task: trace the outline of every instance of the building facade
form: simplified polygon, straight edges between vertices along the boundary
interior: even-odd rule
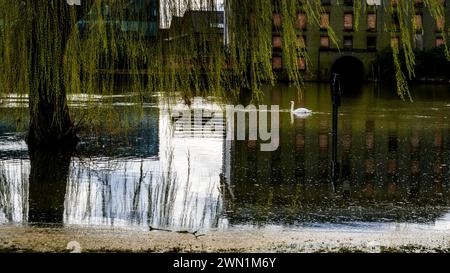
[[[305,47],[309,57],[308,62],[303,59],[298,59],[299,69],[304,70],[305,79],[316,80],[329,80],[333,70],[340,70],[344,67],[349,68],[356,68],[350,73],[361,73],[353,76],[368,80],[375,79],[378,72],[374,64],[378,52],[390,47],[391,43],[399,43],[398,39],[391,31],[392,23],[398,24],[398,17],[388,11],[392,1],[394,6],[398,0],[388,0],[368,1],[364,10],[358,15],[354,13],[354,0],[322,0],[322,7],[324,12],[319,16],[320,28],[312,23],[305,13],[299,12],[296,25],[298,33],[298,38]],[[415,0],[415,17],[410,19],[415,22],[416,31],[413,35],[415,48],[419,50],[429,50],[442,45],[446,42],[441,31],[448,32],[450,17],[450,0],[443,0],[445,7],[445,17],[436,21],[425,6],[422,0]],[[283,71],[284,66],[283,61],[282,34],[281,35],[282,19],[276,7],[273,13],[273,34],[272,38],[273,48],[272,64],[275,71]],[[337,45],[331,41],[327,28],[331,26],[338,40]],[[360,18],[358,28],[356,30],[356,18]]]

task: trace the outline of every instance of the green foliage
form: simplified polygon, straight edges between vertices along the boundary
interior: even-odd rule
[[[442,81],[446,81],[450,80],[450,76],[448,72],[450,69],[450,63],[446,59],[445,46],[424,51],[415,50],[414,53],[415,62],[414,73],[416,77],[412,80],[435,79],[441,79]],[[393,53],[391,48],[378,53],[378,54],[375,64],[380,72],[378,78],[382,81],[389,83],[393,83],[397,84],[396,76],[397,64],[404,75],[406,71],[406,67],[402,52]],[[394,60],[393,56],[398,56],[398,60]]]
[[[7,93],[28,94],[35,104],[39,99],[35,90],[45,87],[48,100],[54,100],[66,94],[86,94],[89,102],[95,101],[95,95],[106,95],[112,98],[117,88],[117,76],[126,72],[130,91],[136,93],[141,102],[152,92],[163,91],[170,95],[180,91],[187,96],[212,94],[229,97],[236,97],[242,88],[253,90],[257,98],[262,82],[276,83],[276,76],[272,70],[272,51],[273,11],[278,11],[282,18],[281,33],[284,53],[283,64],[290,82],[300,87],[302,82],[302,75],[298,68],[297,59],[302,56],[308,61],[308,53],[299,44],[297,37],[302,32],[296,28],[297,13],[301,11],[307,15],[309,28],[318,28],[320,15],[324,11],[320,0],[299,1],[295,0],[274,1],[270,0],[251,1],[229,0],[224,3],[228,27],[227,44],[223,43],[221,36],[208,20],[200,20],[194,16],[185,20],[179,27],[159,32],[155,37],[147,35],[149,30],[135,21],[146,21],[150,15],[144,12],[130,20],[129,0],[102,1],[94,0],[89,13],[85,14],[82,21],[77,21],[75,9],[64,5],[66,0],[30,0],[24,1],[0,0],[0,95]],[[384,8],[393,16],[398,17],[398,28],[394,21],[384,27],[391,30],[393,37],[398,37],[400,43],[392,49],[398,93],[402,98],[409,95],[407,80],[413,78],[415,65],[414,44],[415,25],[414,21],[415,9],[413,1],[399,1],[399,5],[394,7],[384,0]],[[161,2],[161,21],[159,25],[168,26],[173,17],[182,15],[183,11],[198,8],[215,10],[218,5],[216,0],[198,0],[198,6],[194,6],[194,1],[182,1],[169,0]],[[444,8],[440,0],[425,0],[424,4],[436,20],[444,15]],[[357,31],[362,11],[377,8],[366,5],[366,1],[361,0],[354,3],[355,25]],[[339,42],[331,26],[328,31],[331,42],[337,46]],[[71,26],[70,36],[64,36],[62,20]],[[93,104],[88,103],[87,112],[95,115]],[[450,60],[449,49],[445,45],[444,54]],[[185,3],[184,8],[180,8],[179,2]],[[441,34],[446,40],[446,34],[444,29]],[[63,66],[63,74],[57,68]]]

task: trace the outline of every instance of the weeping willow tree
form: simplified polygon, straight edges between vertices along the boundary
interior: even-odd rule
[[[30,120],[27,141],[31,151],[36,147],[55,147],[70,146],[77,142],[76,133],[70,115],[67,103],[67,93],[70,87],[67,79],[64,74],[65,66],[65,53],[74,24],[82,13],[82,8],[76,9],[67,5],[66,1],[27,0],[29,1],[2,1],[0,6],[2,22],[0,47],[3,60],[0,66],[1,75],[1,93],[16,93],[29,97]]]
[[[67,102],[68,95],[84,94],[93,103],[98,94],[111,99],[119,83],[116,74],[127,74],[127,88],[141,103],[152,92],[163,91],[167,94],[181,92],[187,97],[210,94],[222,96],[237,96],[242,89],[252,90],[257,97],[262,83],[275,84],[277,77],[272,68],[272,49],[273,15],[274,11],[281,15],[282,21],[281,33],[283,46],[283,64],[288,80],[300,88],[303,74],[299,68],[298,59],[303,58],[308,62],[308,53],[297,38],[301,31],[296,27],[299,11],[307,15],[309,27],[320,28],[320,15],[325,11],[320,0],[284,0],[280,1],[266,0],[251,1],[233,0],[224,1],[212,0],[81,0],[81,6],[70,6],[66,0],[0,0],[0,96],[13,93],[29,97],[30,122],[27,141],[30,148],[37,146],[48,147],[72,146],[77,140],[76,131]],[[365,0],[354,1],[355,26],[357,32],[363,11],[381,9],[398,18],[398,22],[386,22],[385,28],[399,41],[391,44],[395,66],[398,94],[402,97],[409,94],[407,80],[414,77],[414,34],[416,29],[414,1],[384,1],[382,6],[368,6]],[[443,0],[423,0],[424,4],[434,19],[438,20],[444,17]],[[218,33],[216,13],[218,9],[224,10],[227,29],[225,35]],[[186,10],[197,10],[210,11],[208,16],[199,16],[193,13],[180,19]],[[339,40],[330,25],[327,29],[331,42],[338,46]],[[85,110],[88,115],[96,115],[95,104],[89,102]],[[161,26],[169,28],[155,35],[151,33]],[[446,57],[450,60],[449,49],[445,46]],[[401,55],[407,64],[403,68],[400,59]],[[445,27],[442,32],[445,41],[447,36]]]

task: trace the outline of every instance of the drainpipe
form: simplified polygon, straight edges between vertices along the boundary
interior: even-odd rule
[[[228,46],[229,41],[228,40],[228,17],[227,19],[228,13],[227,4],[227,0],[224,0],[223,3],[223,10],[224,14],[223,23],[223,37],[224,45],[227,46]]]
[[[321,51],[319,47],[318,54],[318,64],[317,79],[319,81],[321,81],[321,68],[320,59]]]

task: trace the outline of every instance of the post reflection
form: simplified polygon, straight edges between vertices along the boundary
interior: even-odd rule
[[[421,144],[420,133],[418,128],[413,128],[411,133],[409,143],[410,141],[410,192],[411,198],[419,198],[421,189],[421,156],[420,152],[421,148]]]
[[[388,140],[388,156],[387,171],[387,175],[386,194],[388,198],[395,194],[397,182],[398,182],[398,154],[399,146],[398,131],[397,124],[391,122],[389,123]]]
[[[353,184],[352,174],[353,174],[352,167],[353,169],[352,162],[352,136],[353,138],[352,129],[352,123],[351,116],[348,116],[343,119],[342,125],[341,142],[342,147],[341,158],[341,175],[342,193],[344,197],[348,198],[350,197]]]
[[[362,192],[363,196],[369,200],[373,200],[375,196],[374,197],[375,191],[376,164],[375,151],[375,122],[372,118],[368,118],[365,125],[365,146],[366,150],[365,153],[364,176],[363,187]]]
[[[296,161],[295,168],[295,182],[305,184],[305,179],[306,175],[305,168],[306,168],[305,163],[305,123],[306,123],[305,119],[296,119],[295,122],[295,163]]]

